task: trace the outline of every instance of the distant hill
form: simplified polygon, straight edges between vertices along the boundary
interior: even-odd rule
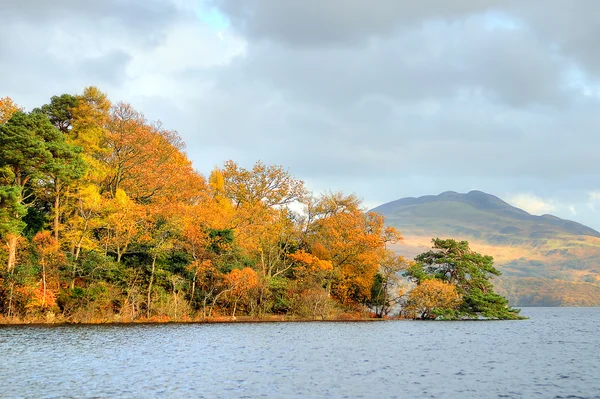
[[[386,216],[386,223],[399,229],[405,238],[404,243],[396,246],[397,252],[411,258],[430,247],[430,241],[433,237],[467,239],[475,250],[494,256],[497,265],[504,275],[497,280],[498,290],[507,295],[513,304],[523,306],[583,306],[600,305],[600,232],[579,223],[548,215],[537,216],[515,207],[492,195],[479,191],[474,191],[464,194],[449,191],[436,196],[432,195],[415,198],[405,198],[381,205],[372,210]]]

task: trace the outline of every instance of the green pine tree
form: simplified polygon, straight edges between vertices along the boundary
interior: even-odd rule
[[[445,281],[456,286],[457,291],[462,297],[462,302],[458,310],[458,318],[513,319],[523,319],[518,310],[508,306],[508,300],[494,292],[490,279],[501,274],[493,265],[493,260],[491,256],[482,255],[471,250],[467,241],[458,241],[451,239],[438,239],[433,239],[433,249],[425,253],[418,255],[415,259],[416,263],[407,271],[407,275],[419,284],[424,280],[433,278]]]

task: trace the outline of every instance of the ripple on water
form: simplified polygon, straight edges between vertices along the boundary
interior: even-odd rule
[[[526,308],[522,312],[531,318],[525,321],[433,323],[427,322],[246,324],[22,327],[0,327],[0,397],[118,397],[295,398],[342,398],[346,397],[385,398],[600,398],[600,359],[600,335],[596,333],[600,317],[600,309],[542,309]]]

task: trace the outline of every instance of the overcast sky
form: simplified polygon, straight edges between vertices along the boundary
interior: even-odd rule
[[[28,109],[46,103],[53,94],[80,93],[85,86],[96,85],[114,101],[129,101],[151,120],[161,119],[166,126],[177,130],[186,141],[188,155],[203,175],[230,158],[248,168],[257,160],[282,165],[314,191],[338,190],[359,195],[369,207],[404,197],[477,189],[491,193],[534,214],[550,213],[600,229],[600,3],[595,0],[498,1],[482,0],[361,1],[357,0],[0,0],[0,97],[8,95]]]

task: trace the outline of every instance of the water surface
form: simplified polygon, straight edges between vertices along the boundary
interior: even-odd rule
[[[523,321],[463,322],[420,322],[406,321],[362,323],[301,323],[199,324],[112,326],[24,326],[0,328],[0,397],[16,398],[97,397],[304,398],[600,398],[600,308],[524,308],[522,313],[531,319]]]

